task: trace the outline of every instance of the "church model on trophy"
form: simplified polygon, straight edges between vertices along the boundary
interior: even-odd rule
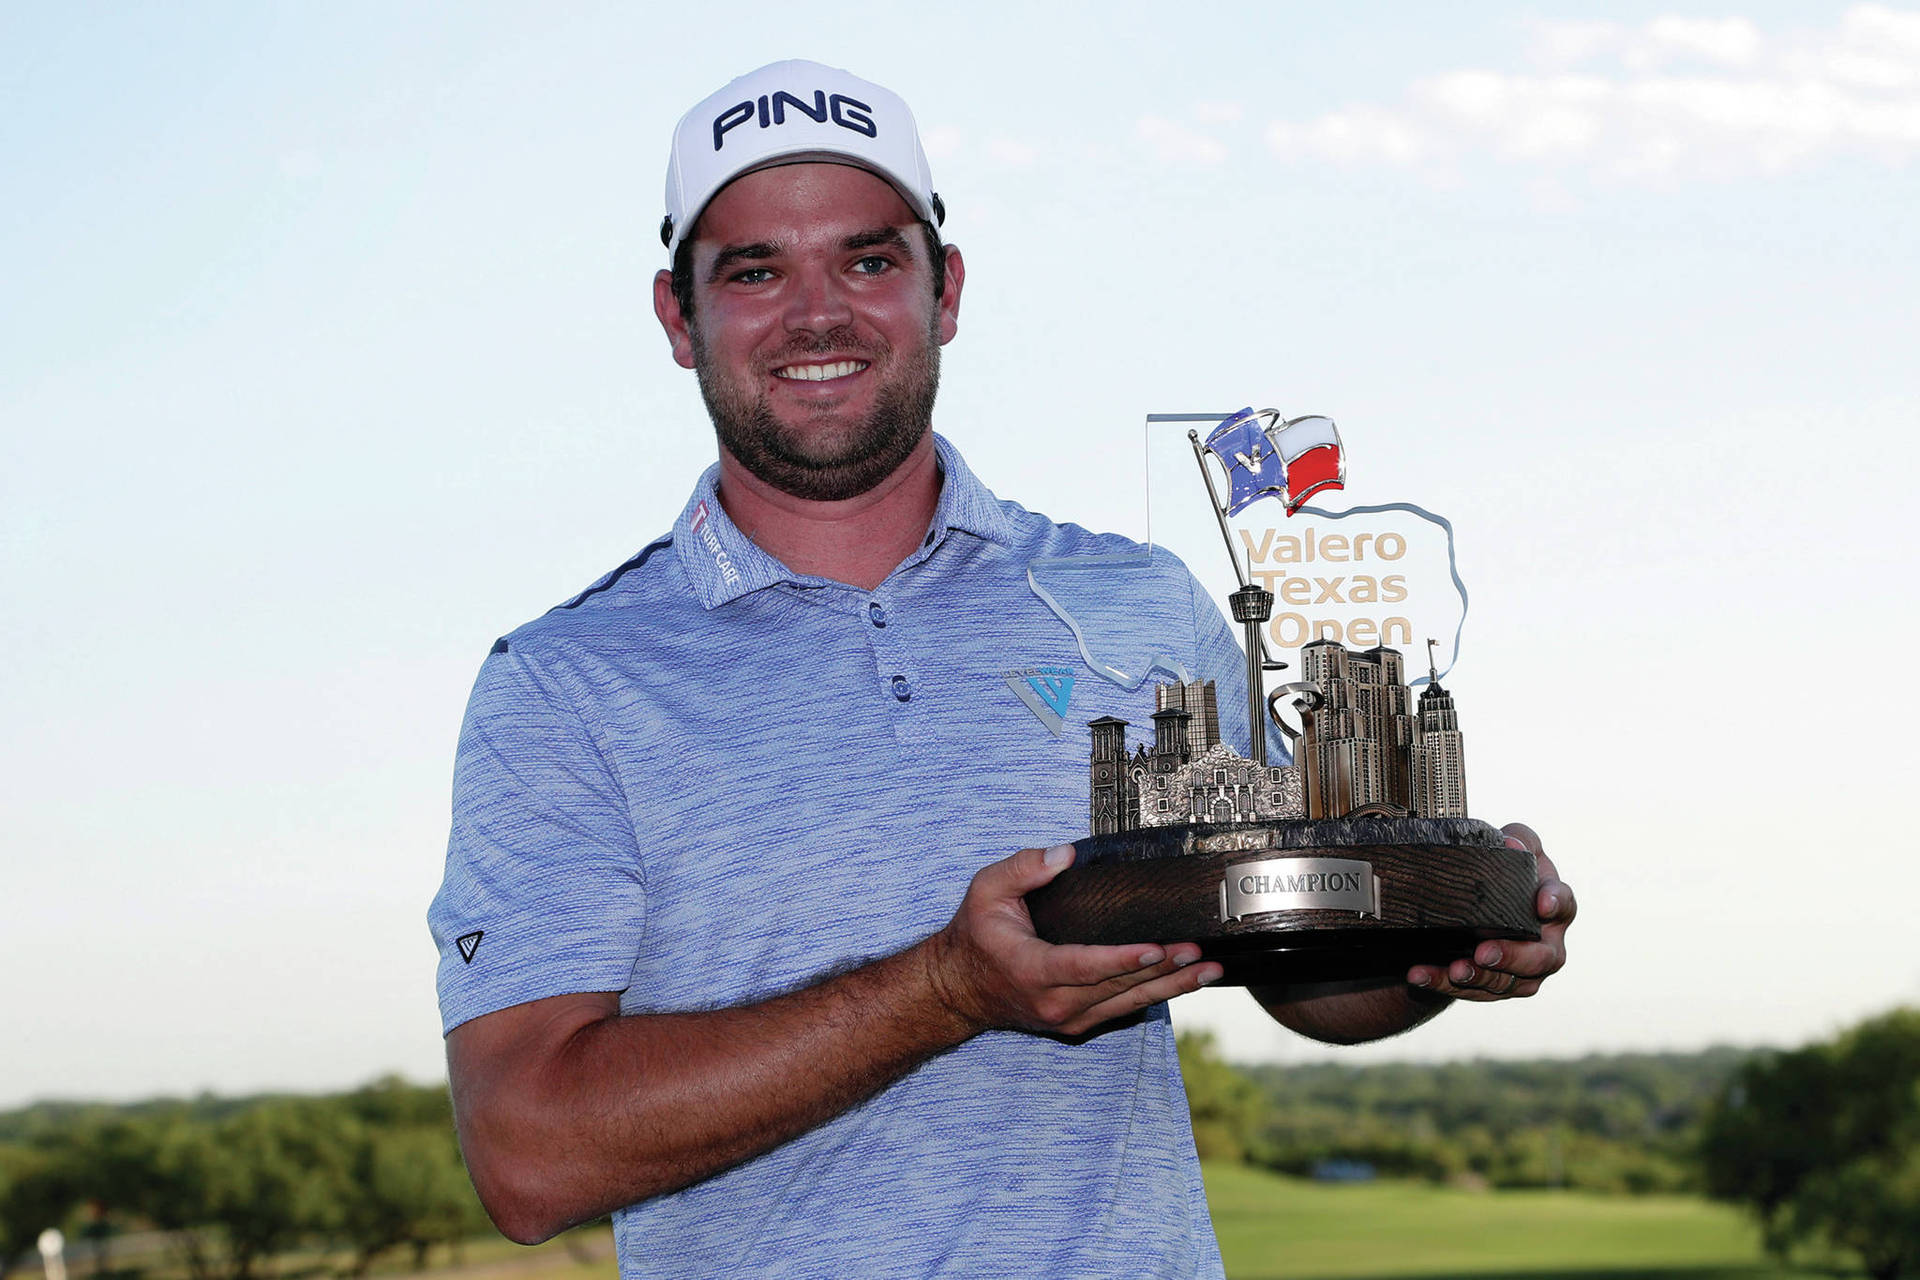
[[[1414,710],[1399,651],[1383,646],[1355,652],[1332,640],[1317,640],[1302,647],[1302,683],[1290,687],[1303,720],[1291,764],[1269,764],[1242,757],[1220,739],[1215,689],[1212,680],[1158,685],[1152,747],[1141,743],[1128,755],[1125,721],[1107,715],[1091,722],[1091,835],[1104,835],[1164,826],[1360,816],[1467,817],[1462,740],[1452,695],[1440,685],[1430,657],[1430,678]]]

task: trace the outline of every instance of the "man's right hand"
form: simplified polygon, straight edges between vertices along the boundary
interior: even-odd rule
[[[1073,862],[1073,846],[1063,845],[1048,850],[1026,849],[982,869],[972,881],[952,921],[923,945],[930,983],[968,1035],[991,1029],[1013,1029],[1072,1036],[1220,979],[1220,964],[1200,961],[1200,948],[1191,943],[1102,946],[1049,944],[1036,936],[1023,896],[1046,884]]]

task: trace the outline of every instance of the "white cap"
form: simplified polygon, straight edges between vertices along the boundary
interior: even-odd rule
[[[903,100],[890,91],[838,69],[799,59],[770,64],[735,80],[688,111],[675,129],[665,183],[666,216],[660,232],[671,258],[710,200],[728,183],[750,171],[792,163],[819,162],[846,164],[870,170],[894,186],[919,219],[937,226],[944,218],[944,206],[932,188],[930,170],[912,114]]]

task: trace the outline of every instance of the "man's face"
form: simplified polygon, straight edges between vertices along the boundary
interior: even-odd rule
[[[928,431],[938,379],[939,349],[954,334],[962,272],[957,253],[941,264],[929,262],[914,215],[891,185],[864,170],[833,164],[799,164],[759,171],[732,182],[704,209],[692,248],[694,315],[682,316],[664,276],[656,284],[656,306],[680,363],[695,370],[721,444],[748,472],[779,491],[807,500],[830,501],[855,497],[875,487],[906,460]],[[935,270],[947,276],[942,298],[934,300]]]

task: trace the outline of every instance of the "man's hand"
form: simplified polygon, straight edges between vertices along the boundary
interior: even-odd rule
[[[1456,959],[1448,967],[1417,966],[1408,973],[1408,983],[1440,994],[1478,1002],[1533,995],[1547,978],[1565,965],[1565,933],[1577,910],[1573,890],[1559,879],[1554,864],[1544,852],[1539,836],[1527,825],[1516,823],[1502,827],[1508,847],[1531,851],[1536,860],[1539,883],[1535,906],[1541,925],[1540,942],[1488,941],[1478,944],[1471,959]]]
[[[1037,937],[1022,897],[1049,882],[1074,859],[1070,844],[1047,850],[1027,849],[984,868],[975,876],[952,921],[926,944],[929,981],[969,1034],[988,1029],[1015,1029],[1076,1036],[1111,1020],[1218,980],[1223,970],[1214,962],[1198,963],[1201,951],[1195,944],[1106,946],[1052,945]]]

